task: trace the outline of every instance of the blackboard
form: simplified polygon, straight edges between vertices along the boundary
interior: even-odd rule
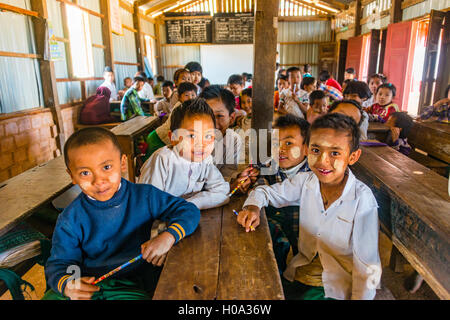
[[[227,44],[244,44],[253,43],[254,21],[254,17],[253,13],[219,13],[214,16],[213,22],[214,28],[214,43]]]
[[[192,19],[188,19],[166,20],[166,35],[168,44],[198,43],[212,43],[212,30],[211,19],[203,18]]]

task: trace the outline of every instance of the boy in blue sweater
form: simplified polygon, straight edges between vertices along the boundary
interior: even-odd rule
[[[112,299],[150,299],[166,254],[174,244],[195,231],[200,219],[200,211],[196,206],[149,185],[133,184],[121,178],[121,174],[126,168],[126,156],[122,154],[116,136],[106,129],[93,127],[75,132],[66,143],[64,153],[67,170],[75,184],[79,185],[83,192],[69,205],[59,217],[53,235],[51,255],[45,267],[46,282],[51,289],[45,294],[44,299],[101,300]],[[94,280],[140,254],[144,255],[143,259],[127,267],[113,276],[93,285]],[[167,230],[149,241],[152,223],[156,219],[167,221],[169,226]]]

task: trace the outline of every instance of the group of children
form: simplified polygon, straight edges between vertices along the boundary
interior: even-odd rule
[[[278,139],[273,142],[272,158],[266,163],[253,163],[243,168],[239,166],[244,144],[238,131],[251,129],[252,91],[249,75],[230,75],[226,88],[206,83],[200,64],[192,62],[175,72],[173,81],[163,81],[160,86],[164,99],[155,104],[155,112],[161,116],[167,115],[167,121],[147,136],[148,150],[136,185],[121,178],[121,173],[126,170],[126,161],[115,136],[105,129],[89,128],[75,132],[66,143],[64,153],[68,173],[83,192],[59,216],[54,234],[52,251],[45,270],[49,288],[45,299],[150,299],[167,252],[176,243],[195,231],[199,223],[200,210],[222,206],[229,202],[233,191],[248,197],[236,220],[248,233],[258,227],[263,207],[268,221],[276,259],[287,299],[374,299],[381,276],[381,266],[378,248],[378,225],[377,203],[370,189],[353,175],[350,166],[357,162],[361,154],[360,141],[367,139],[368,121],[383,121],[391,128],[392,145],[403,152],[408,148],[406,140],[410,118],[392,102],[397,89],[380,74],[371,76],[368,84],[353,79],[345,83],[344,89],[326,72],[321,72],[317,81],[311,74],[310,68],[290,68],[278,76],[274,102],[276,117],[273,128],[278,131]],[[139,262],[94,286],[95,279],[139,254],[149,263]],[[168,229],[150,240],[150,228],[155,219],[167,221]],[[69,266],[78,266],[81,276],[73,278]],[[124,114],[138,113],[130,101]],[[130,88],[125,95],[129,101],[135,100],[135,93]],[[135,78],[135,91],[139,92],[140,80]]]

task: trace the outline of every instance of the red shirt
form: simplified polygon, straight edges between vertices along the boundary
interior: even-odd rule
[[[378,119],[382,119],[385,123],[386,122],[391,114],[399,111],[399,109],[397,105],[393,103],[389,104],[385,106],[382,106],[377,103],[374,103],[368,110],[369,113],[375,116],[378,116]]]
[[[331,78],[327,80],[326,85],[331,86],[342,92],[342,88],[341,86],[335,79]]]

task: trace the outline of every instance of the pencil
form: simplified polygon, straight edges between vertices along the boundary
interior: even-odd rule
[[[232,192],[228,194],[228,197],[231,197],[239,188],[250,176],[248,176],[243,180],[242,180]]]
[[[234,214],[237,216],[240,214],[235,210],[233,210]],[[251,231],[255,231],[255,228],[252,226],[250,226]]]
[[[118,267],[106,274],[102,276],[96,280],[92,283],[94,285],[100,282],[114,274],[123,269],[129,265],[143,258],[141,253],[140,255],[132,259]]]

